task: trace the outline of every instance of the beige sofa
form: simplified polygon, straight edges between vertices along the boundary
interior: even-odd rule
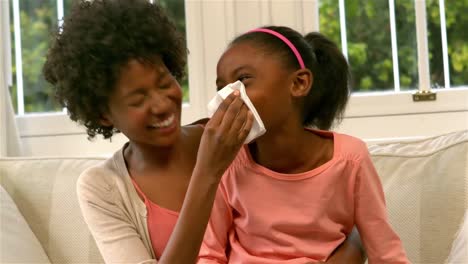
[[[412,263],[443,263],[449,254],[452,242],[462,222],[468,199],[467,181],[468,169],[468,130],[421,140],[370,145],[369,148],[385,189],[391,222],[401,237]],[[101,162],[103,158],[8,158],[0,160],[0,184],[13,201],[10,207],[4,205],[7,198],[2,198],[1,237],[0,263],[42,262],[61,263],[98,263],[102,261],[94,242],[81,216],[76,196],[75,185],[78,176],[84,169]],[[28,236],[11,229],[17,225],[21,225],[21,213],[24,218],[24,225],[32,231]],[[15,204],[20,214],[14,215]],[[42,249],[45,256],[37,257]],[[36,237],[39,243],[32,242]]]

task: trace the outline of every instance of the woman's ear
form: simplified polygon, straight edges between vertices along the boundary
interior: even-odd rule
[[[114,125],[109,115],[107,114],[102,114],[99,121],[101,125],[106,127],[110,127]]]
[[[312,72],[308,69],[300,69],[294,73],[293,85],[291,91],[291,95],[294,97],[302,97],[306,96],[309,92],[312,86],[313,82],[313,77]]]

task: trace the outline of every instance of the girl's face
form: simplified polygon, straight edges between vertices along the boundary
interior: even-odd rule
[[[156,146],[170,146],[175,143],[180,132],[180,124],[182,97],[182,91],[179,84],[171,74],[161,59],[158,57],[153,64],[143,62],[136,60],[130,60],[127,65],[122,68],[114,91],[109,100],[109,111],[103,118],[103,125],[112,125],[118,129],[132,141],[138,143]]]
[[[246,92],[254,105],[263,121],[268,132],[284,126],[289,122],[294,115],[299,115],[295,112],[294,101],[294,97],[290,94],[293,88],[295,76],[294,70],[289,69],[282,64],[282,60],[275,54],[267,53],[256,47],[255,43],[247,41],[232,45],[225,52],[220,59],[217,66],[217,78],[216,83],[218,90],[228,84],[239,80],[243,82],[246,88]]]

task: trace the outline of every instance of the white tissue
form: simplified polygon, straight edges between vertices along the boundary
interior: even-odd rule
[[[252,127],[247,137],[244,142],[245,145],[264,134],[266,130],[263,123],[254,106],[248,97],[246,93],[244,84],[240,80],[235,82],[227,85],[218,92],[211,101],[207,105],[209,117],[210,117],[215,113],[219,106],[226,97],[230,94],[236,90],[240,90],[240,96],[243,101],[253,114],[254,119]]]

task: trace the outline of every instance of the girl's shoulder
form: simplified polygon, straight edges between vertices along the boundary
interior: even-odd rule
[[[198,138],[199,139],[203,133],[206,124],[209,120],[209,118],[203,118],[205,119],[201,119],[189,124],[182,126],[182,130],[184,134],[189,136],[190,137]]]
[[[334,151],[338,151],[340,153],[367,153],[367,147],[366,143],[362,140],[356,137],[349,135],[333,131],[322,130],[314,129],[308,129],[308,130],[319,136],[333,140]]]
[[[332,132],[334,137],[334,144],[336,145],[335,149],[339,150],[342,156],[347,157],[354,160],[360,160],[365,157],[369,156],[368,148],[366,144],[363,140],[353,136],[336,132]]]
[[[203,118],[191,123],[188,125],[186,126],[198,126],[203,128],[210,119],[211,118]]]
[[[187,144],[183,147],[186,148],[193,149],[197,150],[204,130],[204,125],[208,122],[208,118],[204,119],[202,119],[190,124],[182,126],[182,133],[185,137],[186,140],[184,142]]]

